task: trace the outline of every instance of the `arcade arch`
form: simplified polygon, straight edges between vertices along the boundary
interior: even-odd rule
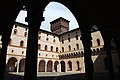
[[[24,72],[25,68],[25,58],[24,58],[20,60],[19,67],[19,72]]]
[[[45,66],[45,60],[40,60],[39,65],[39,72],[45,72],[45,68],[46,64]]]
[[[47,63],[47,72],[52,72],[53,70],[53,63],[50,59]]]
[[[13,57],[9,59],[7,64],[6,69],[8,72],[16,72],[17,70],[17,62],[18,60],[14,57]]]

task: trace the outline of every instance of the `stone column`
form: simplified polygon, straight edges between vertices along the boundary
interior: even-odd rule
[[[55,72],[54,67],[54,63],[52,63],[52,72]]]
[[[61,72],[61,65],[59,60],[59,64],[57,66],[57,71],[60,72]]]
[[[47,72],[47,62],[45,62],[45,72]]]
[[[17,73],[19,73],[19,65],[20,61],[18,59],[17,66]]]
[[[0,54],[0,75],[1,77],[0,78],[1,78],[1,80],[4,80],[4,74],[6,70],[5,69],[6,69],[6,55],[7,55],[7,47],[10,39],[10,36],[11,36],[12,26],[13,26],[13,23],[9,23],[9,24],[7,23],[5,23],[9,25],[3,26],[5,28],[7,27],[7,29],[3,29],[3,34],[2,34],[2,49]],[[8,28],[8,27],[10,27]]]
[[[93,62],[91,56],[91,43],[92,45],[91,39],[92,41],[91,34],[91,29],[87,28],[89,26],[87,25],[88,26],[84,26],[82,27],[87,27],[81,30],[81,37],[82,35],[81,39],[84,47],[84,54],[85,68],[85,72],[86,80],[94,80],[93,75],[94,68],[93,67]]]
[[[43,22],[43,18],[42,16],[43,12],[41,8],[39,7],[41,6],[36,6],[37,5],[33,4],[34,6],[31,6],[33,5],[27,7],[27,16],[26,20],[28,23],[29,32],[28,33],[28,40],[27,47],[26,56],[25,65],[25,69],[24,80],[37,80],[37,63],[38,49],[38,33],[42,20]]]

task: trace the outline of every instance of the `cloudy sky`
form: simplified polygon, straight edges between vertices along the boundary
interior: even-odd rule
[[[43,17],[45,17],[45,21],[43,21],[40,27],[40,29],[41,29],[45,30],[50,31],[50,22],[60,17],[62,17],[70,21],[69,28],[70,26],[70,30],[74,29],[78,27],[78,24],[74,16],[70,11],[70,10],[63,5],[59,3],[55,2],[50,2],[46,7],[44,13],[43,12]],[[20,13],[19,13],[17,18],[16,21],[19,22],[26,24],[27,24],[25,21],[25,17],[27,16],[27,12],[25,11],[20,11]]]

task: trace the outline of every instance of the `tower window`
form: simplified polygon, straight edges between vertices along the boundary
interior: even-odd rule
[[[56,47],[56,52],[58,52],[58,47]]]
[[[25,38],[27,36],[27,32],[25,32],[24,34]]]
[[[68,38],[69,43],[70,42],[70,38]]]
[[[76,35],[76,40],[78,40],[78,35]]]
[[[23,47],[24,45],[24,41],[20,41],[20,46]]]
[[[17,34],[17,29],[14,29],[14,30],[13,34]]]
[[[62,44],[64,44],[64,40],[62,40]]]
[[[62,52],[64,52],[64,47],[62,47]]]
[[[69,46],[69,51],[71,51],[71,46],[69,44],[68,48]]]
[[[97,46],[100,46],[100,39],[97,39]]]
[[[47,50],[47,45],[45,45],[45,50]]]
[[[51,51],[53,51],[53,46],[51,46]]]
[[[78,43],[76,45],[78,51],[79,47],[79,44]]]

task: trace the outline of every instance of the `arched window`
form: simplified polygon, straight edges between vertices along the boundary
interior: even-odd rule
[[[68,48],[69,46],[69,51],[71,51],[71,46],[69,44]]]
[[[76,62],[77,66],[77,70],[81,70],[80,69],[79,61]]]
[[[69,43],[70,41],[70,36],[68,39]]]
[[[24,34],[25,38],[27,36],[27,32],[25,32]]]
[[[70,60],[68,63],[68,71],[72,71],[72,62]]]
[[[78,35],[76,35],[76,40],[78,40]]]
[[[78,43],[76,45],[78,51],[79,47],[79,44]]]
[[[13,34],[17,34],[17,29],[14,29],[14,30]]]
[[[56,52],[58,52],[58,47],[56,47]]]
[[[53,51],[53,46],[51,46],[51,51]]]
[[[64,47],[62,47],[62,52],[64,52]]]
[[[97,39],[97,46],[100,46],[100,39]]]
[[[24,45],[24,41],[20,41],[20,46],[23,47]]]
[[[45,45],[45,50],[47,50],[47,45]]]
[[[41,45],[39,43],[38,45],[38,50],[40,50],[41,49]]]

